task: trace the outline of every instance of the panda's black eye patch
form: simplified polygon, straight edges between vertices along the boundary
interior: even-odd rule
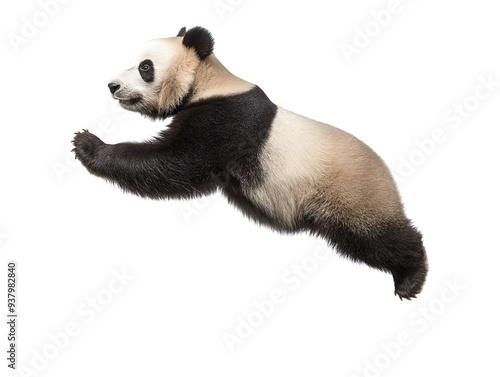
[[[142,78],[145,82],[152,82],[154,79],[154,66],[152,61],[148,59],[146,59],[139,64],[139,72]]]

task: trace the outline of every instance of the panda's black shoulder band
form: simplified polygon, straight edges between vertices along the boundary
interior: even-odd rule
[[[276,115],[277,107],[259,87],[255,87],[243,93],[227,96],[216,96],[189,103],[178,110],[173,119],[168,129],[159,135],[161,140],[168,145],[187,150],[196,150],[195,154],[201,159],[198,165],[198,174],[204,174],[199,166],[204,166],[219,179],[221,185],[224,185],[224,179],[219,177],[229,177],[233,180],[244,181],[246,185],[250,187],[258,185],[262,178],[262,169],[259,155],[262,148],[269,136],[272,124]],[[194,168],[187,165],[183,168],[188,171]]]

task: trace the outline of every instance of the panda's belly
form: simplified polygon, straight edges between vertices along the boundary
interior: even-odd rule
[[[303,208],[304,204],[313,193],[318,180],[325,167],[325,157],[329,157],[328,149],[330,148],[324,139],[326,133],[332,130],[324,129],[319,123],[279,107],[272,125],[269,136],[259,155],[263,173],[262,184],[243,193],[259,208],[280,225],[286,228],[295,228]]]
[[[391,217],[391,213],[401,212],[398,194],[393,181],[384,163],[370,148],[353,136],[335,127],[318,122],[279,107],[268,138],[259,155],[263,173],[262,183],[258,187],[242,191],[248,199],[281,227],[292,230],[299,227],[304,215],[338,219],[352,224],[356,227],[367,227],[385,217]],[[356,224],[363,218],[364,224]]]

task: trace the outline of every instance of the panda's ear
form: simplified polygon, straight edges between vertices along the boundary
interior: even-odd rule
[[[178,33],[176,37],[183,37],[186,33],[186,27],[182,27]]]
[[[203,28],[198,26],[190,29],[185,33],[182,43],[188,48],[193,48],[197,54],[201,61],[210,55],[213,51],[214,45],[214,41],[212,36],[209,31]]]

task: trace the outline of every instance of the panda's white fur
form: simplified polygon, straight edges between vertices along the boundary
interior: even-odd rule
[[[206,29],[197,27],[189,30],[182,29],[176,37],[153,40],[145,44],[133,66],[112,79],[109,85],[114,98],[125,108],[155,119],[174,116],[170,128],[151,141],[144,143],[105,144],[89,132],[78,133],[74,141],[76,155],[91,173],[101,176],[138,195],[158,198],[169,197],[193,197],[219,189],[246,214],[258,221],[284,232],[307,231],[325,238],[344,255],[393,274],[397,294],[403,298],[412,298],[422,289],[427,271],[427,261],[420,234],[406,218],[394,180],[380,157],[362,142],[350,134],[332,126],[301,116],[273,104],[258,87],[230,73],[212,53],[213,39]]]
[[[335,127],[318,122],[279,107],[272,126],[269,138],[262,150],[262,161],[264,169],[264,183],[247,194],[269,212],[270,215],[286,227],[294,228],[296,220],[305,212],[316,214],[334,214],[361,232],[371,229],[381,222],[391,220],[403,215],[398,193],[391,177],[383,161],[366,145],[351,135]]]

